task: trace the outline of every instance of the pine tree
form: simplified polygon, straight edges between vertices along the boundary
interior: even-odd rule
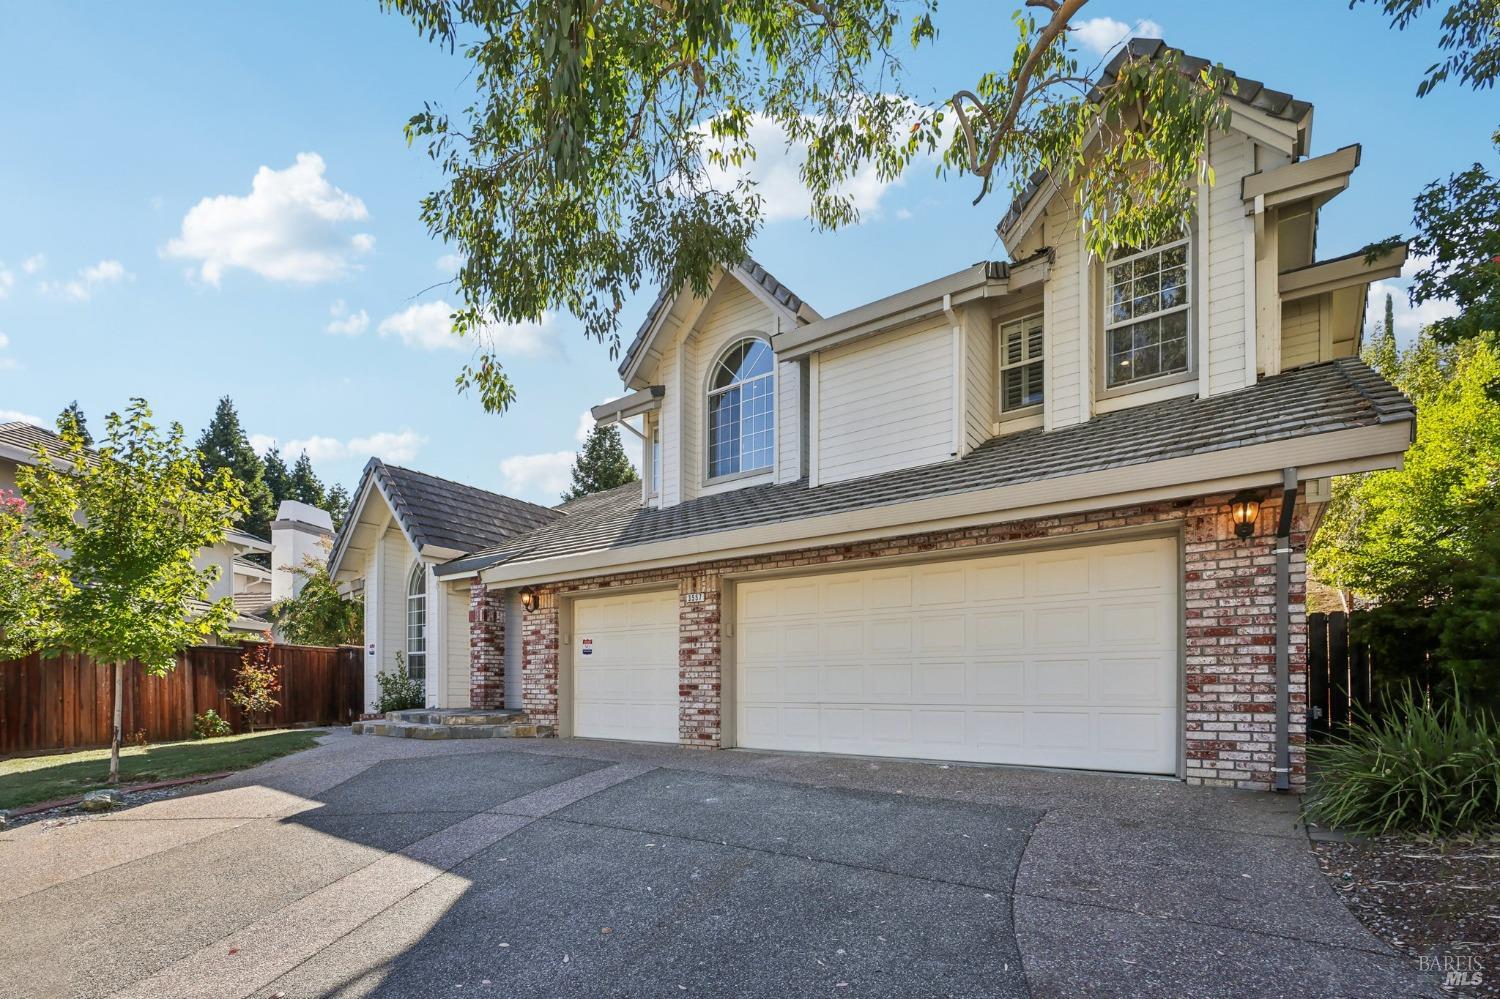
[[[82,440],[85,447],[90,447],[94,446],[94,441],[87,428],[85,416],[78,403],[75,399],[60,412],[56,420],[56,426],[59,433],[65,434],[70,427],[75,429]]]
[[[624,451],[617,428],[613,426],[596,426],[580,448],[572,469],[572,487],[561,497],[566,501],[638,481],[639,477]]]
[[[278,508],[280,503],[291,496],[291,474],[285,463],[277,446],[273,445],[265,453],[263,459],[264,468],[263,477],[275,504]]]
[[[320,508],[324,507],[326,500],[325,488],[313,470],[309,456],[304,450],[299,456],[292,469],[289,486],[288,498]]]
[[[240,484],[248,504],[248,512],[238,525],[238,529],[263,538],[269,538],[269,526],[275,515],[275,503],[264,478],[264,464],[249,443],[231,398],[226,395],[219,400],[214,416],[196,444],[206,474],[226,467]]]

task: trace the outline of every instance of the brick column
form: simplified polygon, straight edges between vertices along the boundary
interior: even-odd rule
[[[524,664],[522,682],[524,708],[532,721],[539,725],[558,726],[559,618],[556,593],[550,590],[540,590],[537,596],[538,603],[533,611],[523,612],[522,635],[522,659]]]
[[[1236,538],[1226,498],[1209,498],[1188,511],[1185,523],[1186,712],[1186,774],[1190,781],[1265,790],[1273,786],[1275,755],[1276,652],[1275,645],[1276,606],[1274,537],[1280,514],[1279,496],[1266,498],[1253,536]],[[1291,780],[1294,791],[1305,785],[1307,682],[1306,568],[1305,547],[1311,511],[1300,502],[1294,512],[1290,587],[1289,726]]]
[[[682,579],[679,585],[679,745],[691,748],[719,748],[722,743],[721,709],[722,705],[722,648],[720,579],[716,576],[704,574]],[[689,602],[688,594],[702,594],[702,602]]]
[[[470,665],[470,707],[479,710],[501,710],[504,706],[505,664],[504,660],[505,638],[505,621],[503,591],[489,591],[477,577],[470,587],[469,631]]]

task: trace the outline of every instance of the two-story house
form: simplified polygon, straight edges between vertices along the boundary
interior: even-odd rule
[[[998,227],[1010,260],[982,262],[836,315],[823,316],[753,261],[721,273],[708,296],[661,295],[623,357],[623,397],[593,410],[599,422],[643,421],[645,481],[597,497],[570,515],[430,569],[438,582],[469,586],[474,707],[499,707],[519,684],[526,712],[568,736],[1127,771],[1260,788],[1301,786],[1306,689],[1303,553],[1335,475],[1397,465],[1414,432],[1410,403],[1357,359],[1368,282],[1397,273],[1404,252],[1368,264],[1360,254],[1316,260],[1318,211],[1346,187],[1360,159],[1358,146],[1311,156],[1312,106],[1241,77],[1228,130],[1211,135],[1208,154],[1217,182],[1200,188],[1192,225],[1176,239],[1098,259],[1086,250],[1064,185],[1039,176]],[[1136,39],[1119,58],[1156,56],[1163,43]]]

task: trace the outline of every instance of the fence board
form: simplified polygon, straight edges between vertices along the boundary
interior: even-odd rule
[[[0,755],[108,745],[112,726],[112,679],[110,666],[66,653],[48,661],[35,656],[0,662]],[[228,698],[243,651],[241,647],[212,646],[192,648],[178,655],[175,669],[163,676],[150,676],[137,662],[127,665],[122,701],[122,728],[126,737],[141,731],[150,742],[189,738],[194,715],[213,708],[240,732],[249,726]],[[267,723],[277,726],[300,724],[347,724],[363,711],[363,679],[362,650],[353,647],[327,648],[275,645],[271,661],[281,668],[282,691]]]

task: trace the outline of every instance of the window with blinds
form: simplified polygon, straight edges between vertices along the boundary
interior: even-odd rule
[[[1041,404],[1044,397],[1043,381],[1044,371],[1043,352],[1044,348],[1043,315],[1040,313],[1002,324],[1000,328],[1000,399],[1002,412],[1009,412]]]

